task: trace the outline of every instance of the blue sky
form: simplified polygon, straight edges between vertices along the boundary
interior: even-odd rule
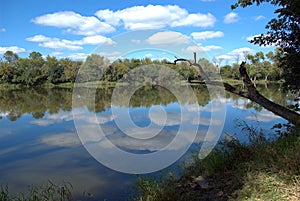
[[[68,57],[72,59],[83,59],[97,49],[97,51],[112,59],[124,55],[116,41],[124,33],[131,36],[129,41],[136,45],[142,40],[157,46],[161,42],[163,47],[170,51],[174,50],[168,40],[173,40],[179,37],[188,39],[194,43],[192,44],[182,40],[182,44],[185,44],[185,50],[205,52],[211,59],[223,60],[222,64],[236,60],[238,54],[241,60],[245,52],[252,53],[259,51],[267,52],[274,49],[274,47],[261,47],[252,45],[248,41],[249,37],[266,32],[265,26],[270,19],[274,17],[274,7],[268,4],[263,4],[258,7],[254,6],[242,9],[231,10],[230,6],[236,0],[159,0],[133,0],[129,1],[112,0],[108,1],[102,0],[16,0],[0,0],[0,56],[7,50],[12,50],[22,57],[27,57],[31,51],[37,51],[45,55],[55,56],[59,58]],[[139,39],[134,39],[134,31],[146,35]],[[150,35],[146,34],[151,29],[160,29]],[[184,49],[174,51],[180,55],[185,55],[180,53]],[[154,56],[148,53],[148,57]],[[110,46],[110,53],[107,52]]]

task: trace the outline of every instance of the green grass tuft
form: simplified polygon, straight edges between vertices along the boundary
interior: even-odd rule
[[[55,184],[50,181],[48,181],[48,183],[44,185],[38,186],[29,186],[27,192],[20,192],[16,194],[12,195],[9,191],[9,188],[7,184],[4,186],[0,186],[0,200],[3,201],[69,201],[73,200],[72,193],[72,186],[70,183],[64,182],[63,184],[59,185]]]
[[[271,140],[266,139],[261,130],[243,124],[243,132],[247,133],[249,138],[250,144],[245,144],[233,139],[221,142],[205,159],[201,160],[195,157],[194,162],[189,166],[184,168],[183,173],[180,178],[172,178],[171,183],[168,178],[164,178],[148,180],[143,180],[137,184],[140,191],[140,197],[136,199],[140,201],[149,200],[242,200],[272,200],[276,201],[287,200],[300,200],[300,133],[298,128],[289,128],[287,132],[282,132],[279,138]]]

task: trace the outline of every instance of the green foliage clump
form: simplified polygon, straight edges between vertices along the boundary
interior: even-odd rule
[[[276,201],[287,200],[300,200],[300,194],[299,190],[300,182],[300,136],[299,129],[290,127],[285,132],[281,127],[278,139],[269,140],[264,137],[262,130],[246,125],[248,124],[242,123],[242,131],[249,134],[249,144],[242,143],[234,138],[230,137],[221,142],[205,159],[201,160],[196,157],[193,163],[189,166],[184,168],[183,175],[179,178],[166,179],[152,180],[145,179],[138,182],[138,186],[141,194],[137,200],[272,200]]]
[[[18,193],[15,195],[10,194],[8,185],[2,186],[0,186],[0,200],[3,201],[59,201],[57,200],[64,201],[69,201],[73,200],[72,193],[72,185],[69,183],[64,182],[62,185],[58,185],[53,183],[50,181],[45,185],[39,186],[29,186],[27,192],[22,192]]]
[[[282,71],[282,75],[286,82],[286,85],[291,88],[300,88],[300,81],[299,83],[300,75],[299,67],[300,65],[300,25],[300,11],[299,7],[300,3],[300,0],[239,0],[230,7],[235,10],[238,6],[243,8],[255,4],[258,6],[263,3],[269,3],[274,6],[274,12],[277,16],[269,21],[266,26],[267,32],[256,37],[250,42],[262,46],[271,45],[276,46],[281,48],[281,52],[279,59],[279,66]]]

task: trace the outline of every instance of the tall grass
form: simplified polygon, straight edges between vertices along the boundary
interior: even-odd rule
[[[64,182],[63,184],[59,185],[55,184],[50,181],[48,181],[48,183],[44,185],[38,186],[29,186],[27,192],[21,192],[14,194],[9,193],[9,188],[7,184],[5,185],[0,186],[0,200],[3,201],[69,201],[73,200],[72,193],[72,186],[70,183]]]
[[[189,166],[184,168],[183,173],[181,177],[169,179],[168,177],[164,178],[147,180],[141,178],[137,185],[140,190],[140,196],[135,199],[140,201],[163,200],[250,200],[274,200],[278,201],[285,200],[300,200],[300,133],[298,128],[290,128],[286,130],[281,130],[277,139],[270,140],[265,138],[261,130],[244,124],[242,132],[248,135],[249,143],[242,143],[233,138],[221,142],[205,159],[201,160],[195,157],[194,162]]]

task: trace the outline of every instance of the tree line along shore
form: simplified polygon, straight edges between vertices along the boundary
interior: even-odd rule
[[[92,54],[87,57],[85,61],[78,61],[67,58],[58,58],[49,55],[45,57],[40,52],[31,52],[27,58],[21,58],[15,53],[11,51],[6,51],[0,62],[0,85],[38,86],[47,85],[71,84],[75,82],[79,69],[88,69],[90,74],[98,75],[96,77],[89,80],[104,81],[106,84],[116,82],[128,73],[132,69],[145,65],[165,65],[176,71],[181,76],[183,80],[192,81],[203,81],[198,71],[187,63],[183,62],[173,65],[167,59],[159,60],[151,60],[150,58],[138,59],[118,59],[112,62],[98,54]],[[254,82],[259,81],[285,81],[284,69],[280,68],[279,61],[283,53],[279,48],[274,52],[271,51],[267,53],[259,52],[252,54],[245,53],[243,60],[247,60],[247,70],[249,75]],[[197,61],[203,68],[208,76],[213,76],[217,73],[220,73],[222,79],[229,79],[234,82],[240,80],[239,71],[239,61],[241,58],[237,57],[235,63],[222,65],[222,59],[217,62],[213,60],[212,62],[205,58],[201,58]]]

